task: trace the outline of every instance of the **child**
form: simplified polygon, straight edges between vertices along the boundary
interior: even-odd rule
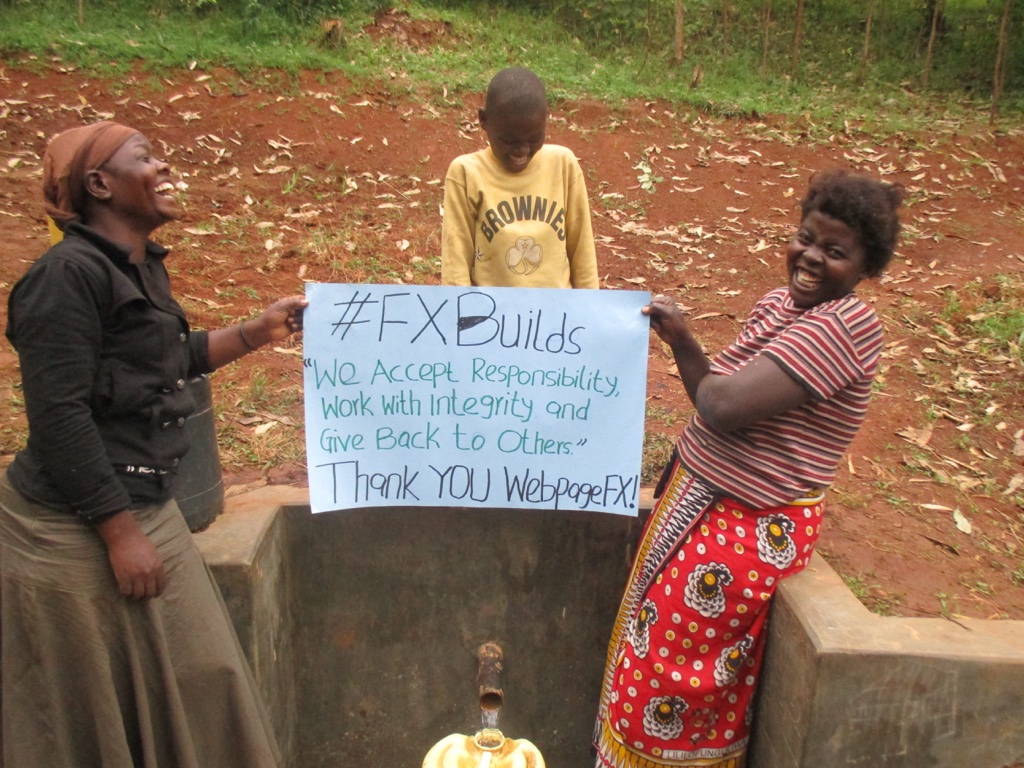
[[[653,329],[672,349],[684,387],[697,411],[679,438],[663,492],[648,521],[613,631],[604,676],[595,738],[597,768],[730,767],[743,765],[750,727],[751,705],[764,647],[769,602],[780,580],[803,569],[811,557],[824,510],[823,495],[864,418],[882,347],[882,327],[873,310],[853,293],[861,278],[879,276],[892,257],[897,237],[901,189],[840,170],[814,176],[802,205],[801,222],[787,248],[787,286],[767,293],[754,308],[735,343],[709,361],[673,300],[658,295],[646,309]]]
[[[489,148],[455,158],[449,168],[445,182],[442,248],[442,283],[446,285],[575,288],[599,288],[596,255],[585,183],[578,161],[568,148],[544,143],[548,108],[544,83],[529,69],[509,68],[496,74],[488,87],[484,109],[479,110],[479,121],[490,142]]]

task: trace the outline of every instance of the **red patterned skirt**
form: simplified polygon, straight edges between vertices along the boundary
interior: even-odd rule
[[[775,508],[754,509],[724,496],[700,478],[689,474],[677,461],[665,490],[648,520],[612,633],[595,732],[596,768],[653,768],[689,766],[740,768],[744,761],[752,714],[751,705],[763,654],[769,602],[780,580],[806,567],[818,536],[824,506],[820,495]]]

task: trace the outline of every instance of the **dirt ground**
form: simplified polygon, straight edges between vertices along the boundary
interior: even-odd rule
[[[798,220],[797,205],[811,172],[841,165],[906,186],[905,233],[889,273],[858,288],[882,317],[887,334],[884,366],[866,425],[851,448],[833,490],[819,549],[864,602],[878,612],[899,615],[1024,619],[1024,398],[1020,346],[993,348],[977,324],[1021,308],[1024,291],[1024,137],[1019,125],[989,126],[937,119],[928,135],[868,136],[852,125],[830,135],[808,121],[713,119],[660,103],[605,104],[572,101],[554,106],[548,140],[573,147],[587,173],[603,288],[668,292],[686,307],[709,353],[730,342],[754,301],[784,280],[783,248]],[[40,191],[41,160],[47,140],[62,129],[108,117],[143,129],[189,188],[182,194],[183,218],[158,233],[175,250],[169,263],[176,293],[199,327],[216,327],[251,314],[281,295],[300,292],[304,282],[438,283],[443,174],[453,156],[485,145],[475,121],[478,96],[416,96],[401,72],[386,72],[377,86],[357,92],[338,74],[308,73],[298,80],[196,69],[157,76],[142,73],[117,81],[95,81],[55,61],[25,61],[0,68],[0,322],[6,322],[6,297],[19,275],[48,245]],[[222,460],[229,487],[268,483],[304,484],[300,342],[261,351],[214,376]],[[653,446],[675,435],[690,409],[665,349],[652,337],[647,431]],[[6,464],[25,438],[16,356],[4,341],[0,346],[0,465]]]

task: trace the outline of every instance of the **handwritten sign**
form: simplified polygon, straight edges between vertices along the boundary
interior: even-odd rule
[[[639,310],[651,300],[647,292],[618,291],[307,284],[304,323],[304,378],[307,456],[311,506],[314,512],[372,506],[445,506],[568,509],[636,515],[643,434],[649,321]]]

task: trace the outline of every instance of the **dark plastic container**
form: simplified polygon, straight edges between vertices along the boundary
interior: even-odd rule
[[[172,487],[172,492],[191,531],[198,532],[209,526],[224,509],[224,488],[219,457],[213,408],[211,383],[205,375],[190,379],[188,386],[197,404],[196,410],[187,420],[186,426],[190,440],[190,449],[182,459]]]

